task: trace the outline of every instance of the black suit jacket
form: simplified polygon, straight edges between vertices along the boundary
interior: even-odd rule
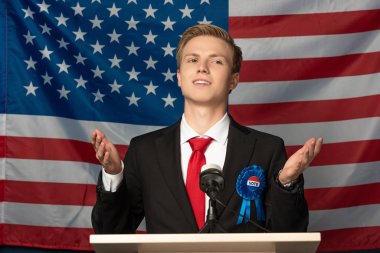
[[[181,171],[180,152],[180,120],[175,124],[163,129],[139,136],[132,139],[124,161],[124,179],[117,192],[113,193],[104,191],[101,174],[99,177],[97,189],[97,200],[92,213],[92,222],[95,233],[134,233],[142,219],[146,217],[146,228],[148,233],[193,233],[198,232],[197,226],[187,194]],[[303,194],[303,177],[292,191],[283,190],[275,181],[275,176],[287,160],[283,140],[278,137],[254,130],[240,125],[231,118],[228,139],[226,158],[223,170],[225,178],[225,190],[219,194],[217,198],[235,213],[218,204],[217,209],[220,223],[227,232],[262,232],[257,227],[249,223],[236,224],[241,205],[242,199],[235,191],[236,180],[239,174],[245,167],[255,164],[264,168],[267,179],[267,186],[263,194],[263,198],[266,220],[258,223],[275,232],[289,232],[306,231],[308,223],[308,209]],[[251,219],[257,222],[255,205],[251,204]]]

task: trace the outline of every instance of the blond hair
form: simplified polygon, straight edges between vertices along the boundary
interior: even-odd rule
[[[199,36],[211,36],[222,39],[224,41],[229,45],[230,45],[233,51],[233,58],[232,73],[239,73],[241,65],[242,59],[242,52],[240,48],[235,43],[232,37],[223,29],[217,26],[209,24],[200,24],[191,27],[186,30],[183,34],[177,47],[176,53],[177,69],[180,69],[181,65],[182,56],[183,50],[186,44],[192,39]]]

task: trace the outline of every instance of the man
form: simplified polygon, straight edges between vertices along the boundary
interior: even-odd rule
[[[242,53],[228,33],[218,27],[211,25],[196,25],[185,31],[177,48],[177,76],[184,98],[184,113],[181,119],[172,126],[136,137],[131,140],[124,162],[121,161],[115,148],[101,131],[95,129],[91,136],[96,155],[103,167],[98,183],[97,192],[97,201],[92,214],[93,227],[96,233],[134,233],[142,219],[146,218],[146,228],[148,233],[196,233],[203,227],[205,216],[204,197],[195,199],[190,191],[192,182],[189,178],[198,179],[189,168],[193,166],[192,140],[210,139],[201,154],[207,162],[219,165],[223,170],[225,178],[225,188],[216,198],[227,206],[218,205],[217,209],[219,224],[228,232],[259,232],[263,230],[247,221],[251,220],[274,232],[287,232],[306,231],[308,223],[308,207],[303,195],[303,172],[321,149],[322,139],[310,138],[305,145],[287,160],[283,141],[278,137],[244,127],[235,122],[226,111],[229,93],[238,85]]]

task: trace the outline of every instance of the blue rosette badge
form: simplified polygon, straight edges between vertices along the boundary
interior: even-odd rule
[[[265,214],[262,199],[262,194],[265,188],[266,184],[266,179],[264,171],[260,166],[256,165],[252,165],[252,166],[244,168],[239,175],[237,179],[236,186],[236,190],[239,196],[243,199],[240,211],[240,214],[238,218],[237,223],[238,224],[242,223],[244,217],[244,222],[249,222],[251,214],[251,201],[253,200],[255,204],[257,216],[258,221],[265,221]]]

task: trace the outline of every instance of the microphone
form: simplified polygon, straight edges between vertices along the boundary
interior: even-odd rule
[[[215,200],[215,199],[219,192],[223,191],[224,190],[225,182],[224,176],[222,171],[219,165],[213,164],[206,164],[202,166],[200,176],[200,189],[207,194],[210,198],[210,199]]]

